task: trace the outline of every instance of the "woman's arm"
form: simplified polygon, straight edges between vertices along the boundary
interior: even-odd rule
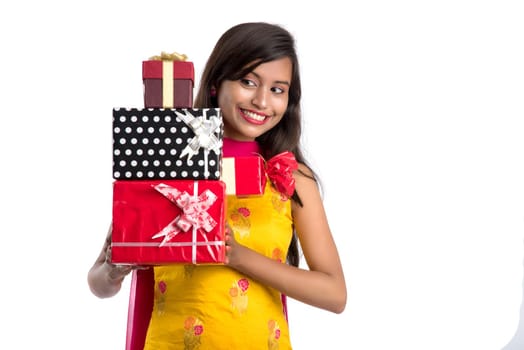
[[[120,291],[122,283],[125,277],[133,268],[132,266],[116,265],[110,263],[110,250],[112,226],[109,229],[104,245],[98,257],[88,273],[88,284],[93,294],[100,298],[106,298],[114,296]]]
[[[295,173],[296,189],[303,203],[303,207],[293,202],[292,209],[295,228],[309,269],[307,270],[284,264],[266,257],[237,243],[231,234],[226,233],[226,248],[227,258],[226,263],[230,266],[271,287],[290,297],[308,304],[340,314],[345,308],[347,297],[346,285],[340,258],[333,238],[331,233],[319,190],[317,182],[299,173]],[[299,169],[307,174],[311,174],[307,168],[301,165]]]

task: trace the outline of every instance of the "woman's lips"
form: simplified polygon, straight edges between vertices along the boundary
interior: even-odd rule
[[[251,123],[255,124],[260,125],[264,124],[268,117],[267,115],[257,113],[252,111],[241,109],[240,108],[241,115],[245,120]]]

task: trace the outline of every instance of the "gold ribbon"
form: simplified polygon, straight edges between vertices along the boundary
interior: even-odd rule
[[[168,53],[162,51],[160,55],[153,56],[149,58],[149,60],[153,60],[172,61],[186,61],[188,57],[184,54],[180,54],[176,52]]]

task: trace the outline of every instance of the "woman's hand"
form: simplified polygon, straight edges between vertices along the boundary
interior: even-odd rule
[[[124,279],[132,270],[132,266],[128,265],[121,265],[112,263],[111,254],[111,247],[109,244],[106,249],[105,260],[105,264],[109,265],[108,276],[111,281],[120,281]]]
[[[225,251],[226,255],[225,260],[225,264],[229,266],[234,268],[238,264],[240,252],[244,247],[235,240],[233,231],[228,224],[226,224],[225,231]]]
[[[145,269],[149,267],[145,266],[139,266],[127,265],[113,264],[111,257],[111,242],[112,226],[110,226],[103,247],[94,263],[88,273],[88,284],[93,294],[100,298],[106,298],[111,297],[118,293],[125,277],[134,269]]]
[[[116,264],[112,263],[111,254],[111,246],[109,245],[106,251],[106,256],[105,263],[111,267],[108,273],[109,279],[115,281],[119,281],[124,279],[132,270],[137,269],[145,269],[149,268],[148,266],[126,265],[120,264]]]

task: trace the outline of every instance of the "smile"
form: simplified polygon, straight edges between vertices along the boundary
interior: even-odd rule
[[[265,115],[246,110],[242,109],[241,110],[241,114],[247,121],[258,124],[262,124],[268,117],[269,116]]]

